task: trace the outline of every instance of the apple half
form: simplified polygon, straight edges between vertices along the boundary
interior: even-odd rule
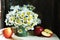
[[[47,37],[51,37],[53,34],[53,32],[49,29],[43,29],[45,30],[41,32],[42,35]]]

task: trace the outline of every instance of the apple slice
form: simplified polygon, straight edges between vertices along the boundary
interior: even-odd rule
[[[45,30],[41,32],[42,35],[47,37],[51,37],[53,34],[53,32],[49,29],[43,29]]]
[[[49,29],[45,29],[44,31],[48,32],[52,34],[54,33]]]
[[[44,31],[42,33],[43,36],[47,36],[47,37],[51,36],[51,34]]]

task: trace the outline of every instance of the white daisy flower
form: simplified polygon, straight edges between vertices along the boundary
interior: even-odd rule
[[[38,24],[41,24],[41,19],[38,18],[38,14],[36,14],[36,13],[32,11],[35,7],[34,8],[31,4],[31,6],[29,5],[25,5],[22,7],[18,5],[16,6],[11,6],[11,8],[9,8],[14,10],[8,12],[8,14],[6,14],[6,18],[5,21],[6,25],[12,26],[13,25],[16,27],[18,27],[22,25],[25,29],[26,31],[30,30],[34,30],[34,26]]]

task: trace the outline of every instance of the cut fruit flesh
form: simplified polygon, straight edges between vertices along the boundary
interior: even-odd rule
[[[43,31],[53,34],[53,32],[51,30],[47,29],[46,29]]]
[[[51,34],[44,31],[42,33],[43,36],[51,36]]]

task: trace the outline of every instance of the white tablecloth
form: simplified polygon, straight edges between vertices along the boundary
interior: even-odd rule
[[[21,39],[22,40],[59,40],[59,38],[54,34],[53,36],[49,38],[45,37],[41,37],[33,36],[22,37],[18,37],[14,35],[13,38],[17,40]]]
[[[15,40],[60,40],[55,34],[53,36],[49,38],[45,37],[41,37],[33,36],[22,37],[18,37],[14,35],[11,37]],[[8,40],[10,39],[6,39],[3,35],[0,35],[0,36],[0,40]],[[2,30],[0,30],[0,34],[2,33]]]

